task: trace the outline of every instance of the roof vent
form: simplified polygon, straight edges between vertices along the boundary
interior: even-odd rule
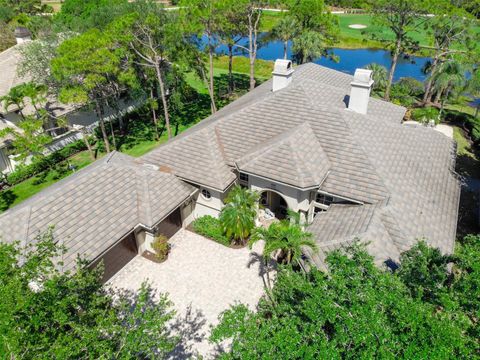
[[[31,37],[32,35],[30,31],[27,28],[23,27],[16,27],[14,31],[14,35],[18,44],[20,44],[26,42],[31,41]]]
[[[143,167],[148,169],[151,170],[158,171],[159,169],[159,167],[153,164],[148,163],[144,163],[143,166]]]
[[[371,70],[363,69],[356,69],[353,80],[351,83],[351,91],[348,105],[348,109],[363,114],[367,114],[368,106],[372,87],[374,82],[373,77],[373,73]]]
[[[272,91],[274,92],[282,89],[286,87],[291,83],[292,79],[292,75],[294,71],[293,68],[292,61],[288,60],[281,59],[277,59],[275,62],[273,74],[273,80]]]

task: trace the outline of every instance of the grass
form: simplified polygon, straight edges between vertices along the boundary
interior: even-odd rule
[[[267,79],[271,77],[271,74],[273,70],[274,62],[258,59],[257,58],[255,65],[255,76],[259,78]],[[247,57],[239,56],[235,56],[233,60],[233,68],[234,72],[244,74],[249,74],[250,68],[249,60]],[[228,56],[219,56],[214,61],[214,67],[219,75],[219,70],[223,70],[228,71]]]
[[[23,201],[39,192],[45,188],[66,177],[72,174],[73,170],[68,170],[67,172],[60,174],[57,171],[53,170],[48,172],[48,173],[43,181],[39,182],[39,176],[32,177],[4,191],[0,192],[0,212],[2,212],[13,206],[18,204]],[[67,160],[69,164],[74,166],[76,171],[92,163],[90,156],[86,150],[73,156]],[[103,156],[102,153],[99,157]]]

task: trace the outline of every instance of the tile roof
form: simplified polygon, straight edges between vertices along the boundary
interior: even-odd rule
[[[25,79],[20,78],[17,74],[17,68],[21,55],[18,49],[23,45],[19,44],[21,45],[16,45],[0,53],[0,68],[2,72],[0,78],[0,97],[6,95],[12,87],[16,86],[26,81]],[[4,109],[0,105],[0,110]]]
[[[45,231],[49,226],[54,225],[54,236],[66,246],[68,251],[63,260],[65,270],[74,266],[77,253],[91,261],[140,224],[152,227],[188,198],[194,188],[170,174],[164,173],[149,167],[124,154],[114,152],[75,174],[55,184],[0,216],[0,236],[4,242],[19,241],[24,244],[33,240],[39,233]]]
[[[261,144],[245,155],[235,163],[240,171],[258,175],[268,177],[276,181],[302,188],[318,187],[323,182],[331,166],[329,160],[308,122],[306,122],[269,140],[266,144]],[[308,152],[309,156],[305,157]]]
[[[296,67],[292,83],[284,89],[273,93],[270,80],[174,139],[146,155],[145,159],[159,166],[168,166],[174,173],[191,182],[218,189],[225,189],[234,178],[227,175],[235,166],[267,178],[299,187],[320,183],[320,190],[365,204],[361,209],[335,210],[334,206],[318,218],[336,228],[333,238],[325,237],[322,230],[317,230],[317,238],[320,243],[327,241],[343,242],[361,234],[370,237],[372,250],[376,247],[378,255],[390,253],[392,258],[412,244],[416,238],[423,237],[446,252],[453,251],[459,200],[460,184],[454,171],[455,161],[455,143],[439,133],[426,128],[412,128],[402,125],[405,108],[371,97],[366,115],[347,110],[352,76],[314,64]],[[317,180],[327,173],[323,182]],[[352,228],[356,223],[365,227]],[[344,219],[334,220],[335,214]],[[366,224],[360,219],[371,219]],[[341,234],[351,228],[351,233]]]

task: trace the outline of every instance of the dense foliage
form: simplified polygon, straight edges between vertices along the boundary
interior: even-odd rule
[[[172,350],[176,343],[176,338],[171,336],[167,330],[166,324],[173,316],[169,302],[163,294],[156,301],[154,292],[144,283],[136,295],[125,292],[111,293],[103,287],[100,281],[102,269],[90,271],[80,261],[74,273],[61,273],[57,269],[53,260],[61,258],[62,252],[57,248],[50,232],[37,237],[37,244],[22,248],[17,245],[0,243],[0,313],[2,314],[0,322],[0,354],[6,358],[38,359],[97,358],[149,359],[163,357]]]
[[[199,234],[211,239],[226,246],[229,246],[231,241],[229,237],[227,237],[222,229],[220,221],[218,219],[208,215],[199,218],[193,221],[192,226],[194,231]]]
[[[237,305],[223,314],[220,324],[213,330],[212,341],[220,341],[228,338],[233,341],[232,350],[222,357],[226,359],[238,359],[253,358],[274,359],[281,353],[283,359],[325,358],[364,359],[378,358],[387,359],[401,358],[462,359],[479,357],[478,329],[480,289],[480,269],[477,262],[480,251],[480,236],[468,236],[458,248],[453,258],[444,257],[436,250],[429,248],[422,242],[401,256],[405,264],[397,274],[377,268],[363,247],[356,245],[344,250],[331,251],[326,260],[329,268],[329,274],[313,269],[307,274],[295,272],[287,268],[280,268],[276,283],[269,297],[261,300],[258,312],[253,312],[243,305]],[[447,263],[454,260],[453,271],[449,273]]]
[[[10,185],[13,185],[25,180],[44,171],[52,168],[59,163],[65,160],[75,154],[86,149],[86,144],[81,140],[77,141],[67,145],[63,148],[43,157],[36,158],[33,162],[27,165],[18,166],[15,170],[7,175],[7,180]]]

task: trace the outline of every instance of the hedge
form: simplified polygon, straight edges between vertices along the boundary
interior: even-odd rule
[[[199,234],[209,238],[213,240],[226,246],[229,246],[231,242],[229,238],[225,235],[221,228],[220,222],[218,219],[208,215],[206,215],[197,219],[193,221],[192,226],[194,231]]]
[[[46,156],[40,158],[36,158],[30,165],[21,165],[14,171],[7,175],[7,182],[11,185],[15,185],[44,171],[53,168],[57,164],[67,159],[78,152],[86,150],[87,148],[83,140],[78,140]]]

